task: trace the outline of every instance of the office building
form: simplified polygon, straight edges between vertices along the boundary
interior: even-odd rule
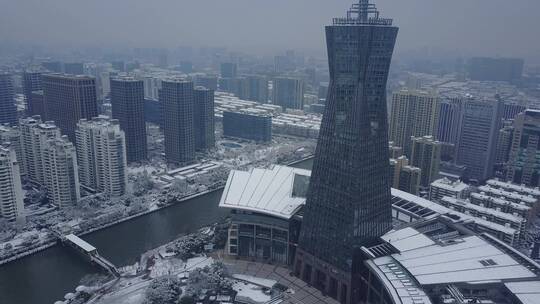
[[[405,155],[410,157],[411,147],[411,137],[433,136],[437,136],[439,109],[439,98],[437,94],[433,92],[429,92],[403,89],[394,93],[392,97],[392,104],[390,122],[390,139],[395,145],[403,148]]]
[[[117,119],[120,123],[120,128],[124,131],[125,135],[127,159],[127,163],[142,161],[147,159],[147,139],[144,106],[144,84],[142,80],[137,80],[130,77],[118,77],[110,80],[112,113],[112,118]]]
[[[368,246],[392,228],[392,215],[389,177],[388,122],[386,103],[386,82],[398,29],[392,25],[392,20],[381,18],[375,7],[364,0],[352,7],[345,18],[333,18],[333,25],[326,26],[330,76],[329,92],[320,132],[303,219],[299,243],[293,268],[294,274],[331,297],[345,304],[359,303],[359,258],[362,246]]]
[[[4,218],[10,221],[14,221],[23,222],[25,217],[24,210],[24,197],[20,174],[20,163],[18,162],[15,149],[8,144],[10,143],[2,143],[0,146],[0,218]]]
[[[456,164],[467,166],[467,178],[480,181],[484,181],[492,176],[494,167],[498,132],[501,126],[500,121],[502,106],[500,100],[480,100],[472,98],[467,98],[463,104],[462,122],[458,144],[456,148]]]
[[[362,248],[364,258],[359,290],[360,298],[358,303],[381,304],[394,304],[415,303],[419,304],[454,303],[498,303],[535,304],[540,294],[540,265],[522,253],[497,239],[489,233],[476,233],[463,224],[445,216],[439,216],[424,221],[420,221],[390,232],[380,238],[380,242]]]
[[[76,153],[75,148],[65,135],[61,137],[47,140],[44,144],[42,150],[44,174],[44,184],[50,202],[60,207],[75,205],[80,198],[80,187],[79,183]]]
[[[196,86],[201,86],[206,88],[210,90],[217,91],[218,89],[218,77],[213,75],[199,75],[195,77],[195,82]]]
[[[285,109],[298,109],[303,110],[304,105],[304,101],[305,85],[303,79],[290,78],[282,77],[278,77],[273,79],[273,83],[272,98],[273,104],[282,106],[284,110]]]
[[[221,73],[220,74],[222,78],[236,78],[237,76],[237,64],[235,63],[228,62],[226,63],[221,63],[221,65],[220,69]]]
[[[268,82],[267,78],[263,76],[252,75],[247,77],[248,85],[248,89],[249,93],[246,99],[252,101],[263,103],[269,103],[269,89]]]
[[[90,120],[83,119],[78,123],[76,134],[77,158],[79,166],[79,177],[81,185],[90,192],[104,193],[110,196],[120,196],[126,194],[127,182],[127,163],[125,133],[121,130],[119,121],[115,119],[110,119],[104,116],[100,116]]]
[[[162,81],[162,89],[160,90],[159,99],[163,106],[163,114],[165,142],[165,155],[168,162],[173,163],[186,163],[194,161],[195,157],[195,142],[194,119],[194,87],[193,82],[177,79],[171,79]]]
[[[39,100],[39,99],[34,102],[33,97],[33,91],[42,91],[42,85],[41,81],[42,73],[41,71],[24,71],[23,76],[23,92],[25,96],[26,101],[27,113],[29,116],[38,115],[43,115],[43,99]]]
[[[305,203],[305,193],[309,183],[310,171],[301,169],[283,166],[275,166],[270,169],[253,169],[247,172],[235,170],[231,171],[221,198],[219,207],[231,210],[231,223],[229,227],[226,254],[234,257],[254,259],[287,265],[292,263],[294,258],[301,224],[301,210]],[[268,193],[266,189],[274,189]]]
[[[432,182],[438,178],[439,174],[439,167],[441,160],[441,156],[442,144],[438,141],[435,140],[433,136],[426,136],[422,137],[412,137],[411,161],[411,165],[420,168],[422,173],[421,183],[420,183],[423,188],[428,188]]]
[[[540,161],[537,157],[539,149],[540,135],[540,110],[527,110],[517,116],[514,122],[514,129],[507,170],[507,179],[512,182],[518,184],[523,184],[527,186],[536,187],[540,186]]]
[[[223,136],[239,138],[261,142],[270,142],[272,138],[272,118],[271,116],[252,109],[253,110],[235,111],[236,112],[226,111],[223,112]]]
[[[0,72],[0,124],[11,124],[13,125],[17,123],[17,109],[15,104],[14,93],[14,89],[12,75],[8,73],[4,73]]]
[[[45,112],[47,120],[53,121],[59,127],[63,134],[68,136],[71,142],[75,142],[75,131],[77,123],[81,119],[91,119],[98,116],[97,106],[95,78],[84,76],[78,76],[58,74],[44,74],[42,80]]]
[[[74,75],[84,75],[84,64],[79,62],[74,62],[70,63],[64,63],[64,72],[65,74]]]
[[[195,125],[194,129],[195,143],[195,148],[198,150],[204,150],[212,148],[215,146],[215,125],[214,102],[214,91],[203,87],[196,87],[194,91],[194,119]]]
[[[59,128],[52,122],[43,122],[39,116],[34,116],[20,120],[21,143],[23,158],[22,163],[25,167],[25,171],[28,179],[35,184],[43,186],[45,185],[45,169],[43,161],[45,157],[43,154],[43,150],[45,145],[48,140],[53,139],[60,138],[61,134]]]
[[[439,121],[437,131],[437,139],[442,142],[457,145],[458,140],[460,131],[462,111],[463,101],[461,98],[446,98],[441,101],[440,106]]]
[[[516,58],[498,58],[476,57],[470,59],[468,63],[468,75],[471,80],[486,81],[500,81],[515,82],[521,80],[523,72],[524,60]]]
[[[468,198],[471,191],[471,187],[459,180],[454,181],[447,178],[442,178],[432,182],[430,186],[430,193],[429,200],[436,202],[440,201],[444,197],[450,197],[458,199],[464,199]]]

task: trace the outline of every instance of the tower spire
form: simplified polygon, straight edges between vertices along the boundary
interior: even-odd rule
[[[370,18],[375,19],[379,19],[379,13],[375,5],[376,4],[369,3],[369,0],[358,0],[358,3],[354,3],[351,7],[347,13],[347,19],[357,19],[360,23],[364,23],[369,22]]]

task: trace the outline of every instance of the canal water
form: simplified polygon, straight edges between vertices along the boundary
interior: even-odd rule
[[[159,246],[168,242],[183,234],[193,232],[203,226],[211,224],[228,215],[228,211],[217,207],[223,191],[219,190],[178,204],[88,235],[82,238],[98,248],[99,253],[118,266],[122,266],[135,263],[143,252]],[[56,301],[62,299],[65,294],[74,290],[83,276],[97,272],[94,268],[68,249],[60,246],[56,246],[39,253],[5,265],[0,266],[0,304],[52,304]],[[300,168],[311,169],[312,159],[293,165]]]

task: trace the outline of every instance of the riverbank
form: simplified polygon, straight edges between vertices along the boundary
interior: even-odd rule
[[[142,212],[118,219],[109,223],[103,224],[97,227],[93,227],[83,231],[79,231],[75,234],[79,236],[83,236],[109,228],[135,219],[176,205],[214,192],[223,190],[225,185],[226,180],[214,185],[213,189],[209,189],[204,191],[190,194],[178,199],[176,199],[166,204],[159,206],[155,206],[154,208],[142,211]],[[57,240],[53,237],[50,241],[46,240],[35,246],[33,246],[24,251],[17,254],[6,259],[0,260],[0,266],[22,259],[53,247],[57,245]],[[309,155],[297,160],[285,164],[288,166],[293,166],[307,161],[313,158],[313,155]]]
[[[224,186],[220,186],[219,188],[208,190],[193,194],[187,196],[168,204],[149,210],[120,219],[82,232],[76,233],[80,236],[84,236],[125,222],[130,221],[139,217],[147,215],[189,200],[214,192],[223,190]],[[21,253],[6,259],[0,261],[0,266],[23,258],[37,253],[41,251],[45,250],[57,245],[57,240],[56,239],[45,243],[35,248],[32,248],[27,251]]]

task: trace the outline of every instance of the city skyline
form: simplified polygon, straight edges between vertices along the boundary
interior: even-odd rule
[[[341,11],[351,1],[302,0],[294,1],[278,0],[269,2],[241,0],[225,1],[210,0],[202,1],[183,1],[161,0],[157,3],[140,0],[131,1],[127,10],[125,0],[112,3],[101,1],[85,2],[60,0],[48,4],[33,0],[24,2],[12,1],[4,4],[0,17],[0,38],[4,41],[19,44],[50,46],[61,45],[65,48],[78,47],[154,47],[173,48],[184,45],[205,46],[225,46],[234,50],[267,54],[284,49],[296,49],[323,56],[325,51],[324,44],[319,38],[323,33],[320,25]],[[402,32],[398,41],[396,54],[431,54],[444,49],[443,54],[461,54],[471,56],[483,54],[495,57],[522,57],[532,62],[540,63],[540,43],[526,38],[533,36],[539,22],[533,13],[540,9],[540,2],[533,0],[524,0],[516,2],[493,0],[438,2],[427,0],[412,0],[406,1],[380,0],[377,5],[401,24]],[[43,28],[44,24],[48,30],[48,35],[44,36],[33,31],[36,27]],[[19,18],[30,10],[34,13],[31,19]],[[214,29],[207,20],[212,20],[221,26]],[[311,18],[296,18],[300,14],[308,14]],[[295,24],[294,30],[287,29],[291,24]],[[202,13],[206,18],[197,18]],[[504,43],[499,43],[504,36]],[[198,29],[192,32],[189,28]],[[269,40],[263,37],[274,37]]]
[[[536,63],[538,20],[533,1],[471,0],[440,1],[426,0],[274,0],[187,0],[47,1],[29,0],[0,4],[0,250],[0,304],[403,304],[470,303],[539,304],[540,294],[540,67]]]

